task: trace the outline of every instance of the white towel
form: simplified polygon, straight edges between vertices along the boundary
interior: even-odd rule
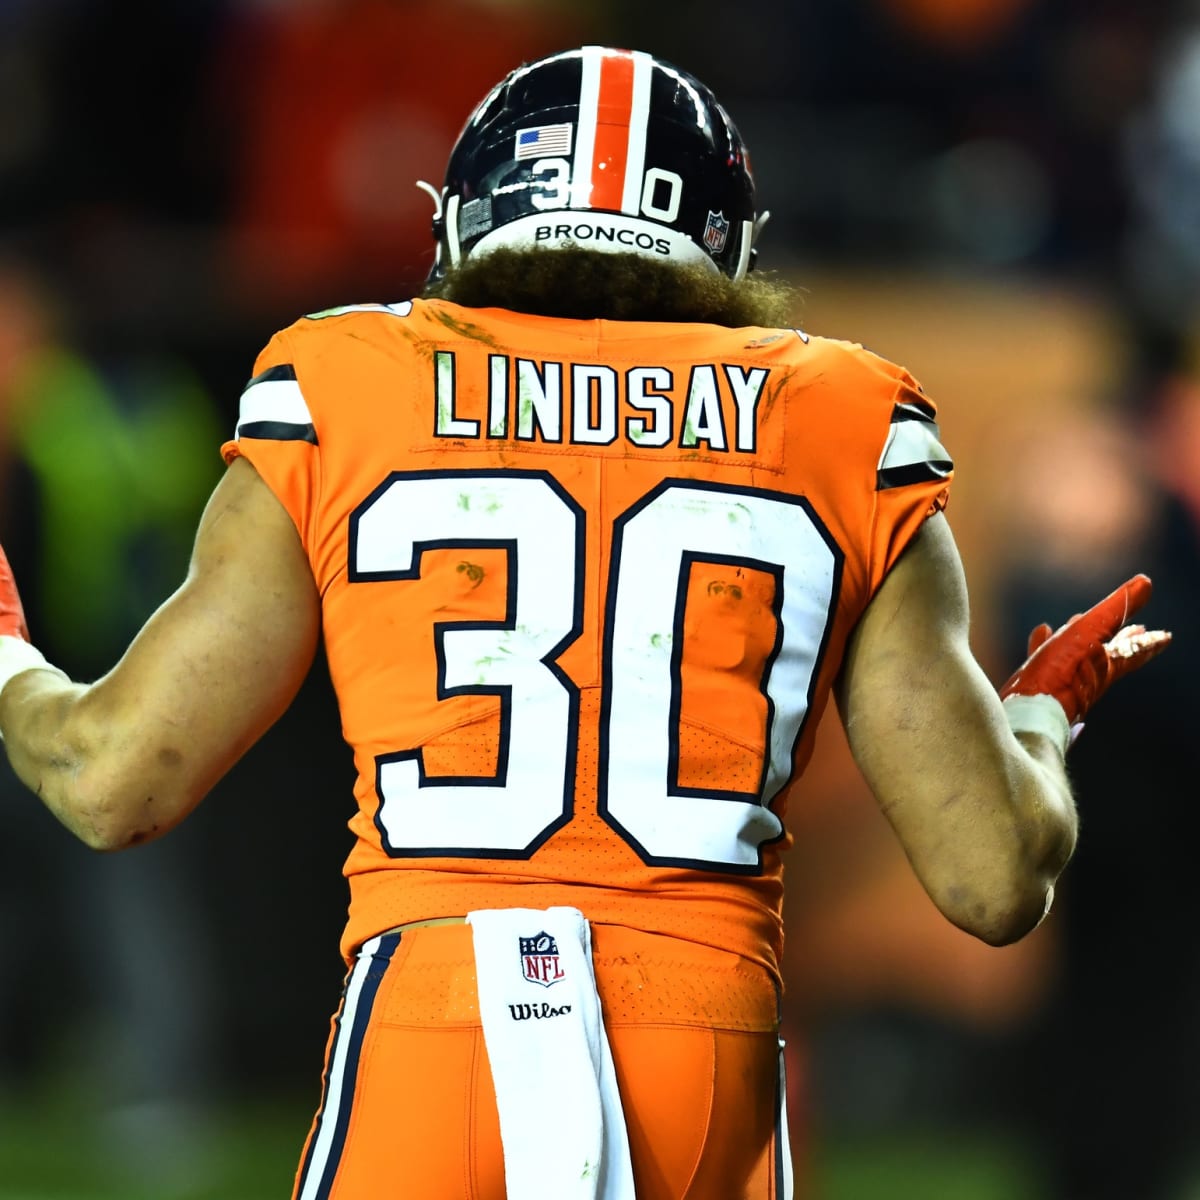
[[[513,908],[474,911],[467,918],[472,927],[482,1028],[495,1084],[509,1200],[635,1200],[624,1116],[594,978],[589,924],[577,909],[557,906],[546,910]]]

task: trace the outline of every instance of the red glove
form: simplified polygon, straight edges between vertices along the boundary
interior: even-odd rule
[[[1171,640],[1171,632],[1159,630],[1148,631],[1141,625],[1125,625],[1126,619],[1144,605],[1153,591],[1150,578],[1137,574],[1088,611],[1076,615],[1055,632],[1047,623],[1039,626],[1030,633],[1027,660],[999,690],[1002,698],[1012,695],[1050,695],[1060,703],[1071,726],[1076,727],[1111,684],[1163,651]]]
[[[0,636],[14,636],[28,642],[29,636],[22,605],[11,568],[2,547],[0,547]]]
[[[12,571],[2,547],[0,547],[0,693],[15,675],[34,669],[48,670],[67,680],[65,673],[48,663],[40,651],[30,643],[23,609]]]

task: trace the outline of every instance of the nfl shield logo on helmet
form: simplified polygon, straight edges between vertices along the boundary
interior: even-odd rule
[[[556,939],[551,935],[543,931],[530,937],[519,937],[522,974],[526,980],[548,988],[566,977],[561,965]]]
[[[705,228],[703,234],[704,245],[714,254],[719,254],[725,247],[730,227],[729,221],[724,218],[723,212],[715,212],[709,211]]]

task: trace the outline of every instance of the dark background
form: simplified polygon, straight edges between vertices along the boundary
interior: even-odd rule
[[[959,474],[950,511],[972,584],[977,654],[998,680],[1019,660],[1031,625],[1065,619],[1141,568],[1158,584],[1148,621],[1177,631],[1172,653],[1103,701],[1072,757],[1084,831],[1053,918],[1021,947],[992,952],[943,925],[914,884],[830,725],[809,775],[789,879],[789,996],[793,1132],[801,1194],[824,1200],[919,1197],[1180,1200],[1197,1188],[1197,992],[1193,871],[1195,619],[1200,468],[1200,12],[1194,4],[1098,0],[848,0],[556,4],[455,0],[0,0],[0,532],[24,591],[33,636],[51,659],[85,680],[103,673],[177,581],[256,354],[277,327],[336,303],[403,299],[420,286],[431,257],[428,200],[412,182],[434,180],[469,109],[514,64],[569,45],[595,41],[650,50],[698,74],[723,98],[750,145],[767,224],[759,262],[803,286],[798,324],[859,341],[910,367],[937,399]],[[161,843],[107,859],[77,847],[9,776],[0,785],[0,1196],[282,1195],[318,1095],[321,1050],[340,987],[351,769],[322,662],[294,706],[186,824]],[[270,1185],[246,1184],[257,1144]]]

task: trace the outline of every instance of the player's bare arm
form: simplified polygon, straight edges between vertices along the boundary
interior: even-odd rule
[[[0,691],[0,730],[12,768],[68,828],[94,849],[118,849],[159,836],[178,823],[290,704],[311,665],[319,637],[319,598],[297,533],[288,515],[249,462],[234,461],[212,495],[201,520],[187,578],[143,628],[117,666],[91,686],[70,682],[53,670],[32,669],[13,675]],[[6,568],[4,572],[18,616],[0,633],[20,635],[19,602]]]
[[[997,694],[969,648],[967,592],[961,562],[947,522],[939,515],[929,519],[869,605],[850,643],[837,694],[852,752],[930,897],[952,923],[994,945],[1015,941],[1034,928],[1047,909],[1057,877],[1073,852],[1078,820],[1063,760],[1071,729],[1107,684],[1164,648],[1170,635],[1130,627],[1117,632],[1130,611],[1149,597],[1149,581],[1141,576],[1051,637],[1049,627],[1038,627],[1030,643],[1031,659]],[[1016,697],[1034,713],[1002,704],[1001,695]]]

